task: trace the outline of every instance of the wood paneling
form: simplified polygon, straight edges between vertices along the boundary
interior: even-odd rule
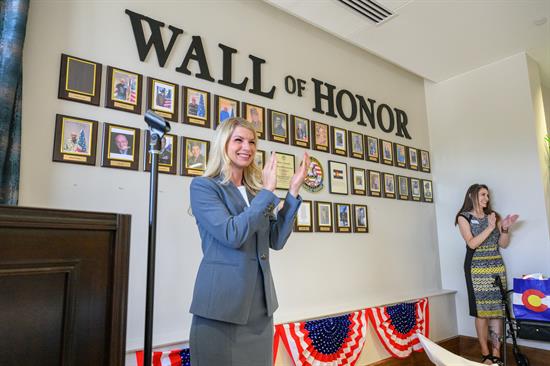
[[[31,358],[42,365],[123,365],[125,353],[126,309],[127,294],[130,217],[125,215],[0,206],[0,340],[0,360],[2,365],[23,365]]]

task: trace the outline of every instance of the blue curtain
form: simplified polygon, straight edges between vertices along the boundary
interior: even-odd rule
[[[29,4],[29,0],[0,0],[0,204],[16,205],[18,200],[19,182],[21,133],[22,73],[22,55]]]

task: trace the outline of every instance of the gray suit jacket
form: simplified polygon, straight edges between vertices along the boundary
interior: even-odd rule
[[[259,271],[258,265],[262,270],[268,315],[272,316],[278,305],[269,263],[269,248],[279,250],[283,248],[292,230],[294,218],[302,199],[287,194],[283,208],[273,217],[272,212],[279,202],[279,198],[268,190],[263,189],[254,196],[248,193],[249,208],[238,189],[233,183],[221,184],[221,178],[198,177],[193,179],[190,191],[192,212],[195,217],[202,242],[203,257],[197,274],[190,312],[202,317],[238,324],[246,324],[248,319],[255,286]]]

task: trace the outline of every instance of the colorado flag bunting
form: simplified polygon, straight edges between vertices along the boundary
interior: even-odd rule
[[[416,302],[406,303],[401,303],[396,305],[371,308],[368,309],[369,317],[382,344],[391,355],[396,358],[406,358],[414,351],[422,351],[422,347],[415,333],[419,332],[427,337],[429,336],[429,309],[427,297]]]
[[[513,307],[514,314],[517,319],[526,319],[550,322],[550,280],[524,279],[514,278]]]

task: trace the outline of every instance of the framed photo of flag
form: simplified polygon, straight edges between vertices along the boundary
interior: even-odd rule
[[[107,85],[105,107],[137,114],[141,114],[142,106],[142,75],[130,71],[119,69],[108,65],[107,70],[107,76],[106,81]]]
[[[329,168],[329,192],[335,194],[348,195],[348,186],[347,169],[347,165],[348,164],[329,160],[328,162]]]
[[[55,135],[53,157],[53,161],[81,164],[90,165],[95,165],[96,159],[98,123],[97,121],[57,114],[56,118]]]
[[[183,99],[182,103],[183,117],[183,123],[201,127],[209,128],[211,127],[210,112],[210,94],[209,92],[189,87],[183,86]]]
[[[147,108],[152,110],[159,115],[170,121],[179,122],[179,85],[149,77],[147,79]]]
[[[332,208],[332,204],[329,202],[319,201],[315,201],[315,232],[333,232]]]

